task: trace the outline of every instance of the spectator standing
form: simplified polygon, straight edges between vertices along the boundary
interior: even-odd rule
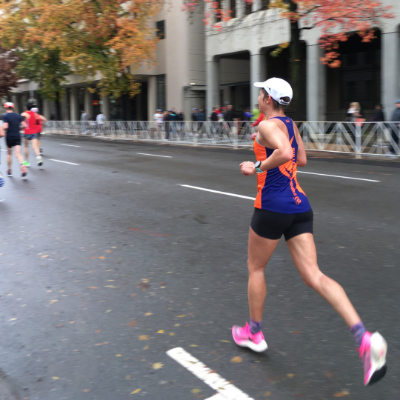
[[[372,122],[381,122],[385,121],[385,117],[382,106],[381,104],[377,104],[376,106],[375,104],[375,112],[373,115],[371,119]]]
[[[99,131],[101,135],[104,135],[104,125],[106,121],[106,118],[102,112],[101,112],[97,115],[96,119],[96,123]]]
[[[88,130],[88,116],[86,112],[87,111],[82,110],[81,112],[81,116],[82,132],[83,134],[87,134]]]

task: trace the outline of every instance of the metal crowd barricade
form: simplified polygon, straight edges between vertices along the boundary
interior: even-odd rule
[[[236,121],[201,122],[185,121],[171,121],[159,123],[152,121],[106,121],[102,126],[93,121],[82,122],[78,121],[47,121],[44,127],[45,133],[61,135],[86,136],[111,140],[123,140],[160,143],[165,142],[195,146],[223,146],[237,148],[250,148],[253,143],[250,137],[255,130],[250,122]],[[371,122],[355,123],[338,121],[334,122],[301,121],[296,123],[307,150],[338,152],[353,154],[357,157],[363,154],[376,155],[395,154],[400,155],[400,122]]]

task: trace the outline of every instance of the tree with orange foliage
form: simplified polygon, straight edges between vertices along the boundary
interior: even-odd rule
[[[380,0],[363,0],[362,2],[343,0],[269,0],[269,8],[277,8],[281,10],[282,17],[288,19],[290,23],[290,43],[282,43],[275,54],[279,54],[280,50],[289,47],[290,57],[290,80],[296,94],[298,92],[300,77],[301,53],[300,46],[302,31],[319,28],[321,33],[319,44],[325,52],[321,62],[332,68],[340,67],[339,52],[339,44],[348,40],[350,35],[356,33],[360,36],[363,42],[370,42],[374,37],[374,30],[384,19],[393,17],[388,6],[383,6]],[[184,10],[191,12],[200,6],[208,5],[204,20],[207,25],[211,25],[218,30],[224,30],[224,22],[230,19],[231,11],[222,8],[223,1],[207,0],[184,0]],[[247,4],[252,4],[254,0],[241,0]],[[295,98],[292,104],[296,109]],[[222,22],[213,23],[216,19]]]
[[[135,73],[144,64],[150,66],[154,65],[157,39],[154,18],[163,4],[163,0],[84,0],[37,0],[33,2],[26,0],[9,0],[0,2],[0,44],[9,49],[17,49],[25,61],[24,71],[29,64],[29,57],[45,61],[51,59],[56,62],[58,67],[66,64],[73,73],[83,76],[89,82],[97,82],[97,89],[101,95],[110,95],[116,98],[125,92],[133,96],[139,92],[140,85],[135,78]],[[55,68],[55,74],[41,82],[42,87],[41,92],[49,99],[54,99],[60,89],[55,83],[65,79],[65,68]],[[39,69],[44,65],[33,61],[32,65]],[[56,74],[63,70],[63,77]],[[48,67],[46,74],[51,73]]]
[[[15,71],[16,61],[17,63],[18,58],[14,52],[5,49],[0,47],[0,98],[7,96],[10,91],[18,85],[18,76]]]

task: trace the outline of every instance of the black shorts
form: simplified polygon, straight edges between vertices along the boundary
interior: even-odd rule
[[[6,135],[6,143],[8,148],[11,148],[18,145],[21,145],[21,138],[16,136],[7,137]]]
[[[275,240],[280,239],[283,234],[286,241],[294,237],[304,233],[313,233],[313,213],[312,209],[306,212],[295,214],[289,214],[279,213],[261,209],[255,208],[251,223],[251,227],[256,234],[264,238]]]

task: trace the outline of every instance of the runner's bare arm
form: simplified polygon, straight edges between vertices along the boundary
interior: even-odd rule
[[[302,167],[306,166],[307,162],[307,157],[303,141],[298,129],[295,123],[293,122],[296,139],[298,145],[297,162],[298,167]]]
[[[2,127],[0,124],[0,137],[4,137],[5,135],[5,129],[7,129],[8,128],[8,123],[3,122]],[[6,124],[7,126],[5,126]]]
[[[272,155],[262,162],[259,168],[263,171],[266,171],[277,167],[284,164],[293,158],[293,151],[291,147],[287,136],[274,121],[262,121],[259,126],[259,140],[260,144],[271,149],[275,149]],[[244,162],[240,165],[242,174],[247,176],[257,173],[253,162]]]

